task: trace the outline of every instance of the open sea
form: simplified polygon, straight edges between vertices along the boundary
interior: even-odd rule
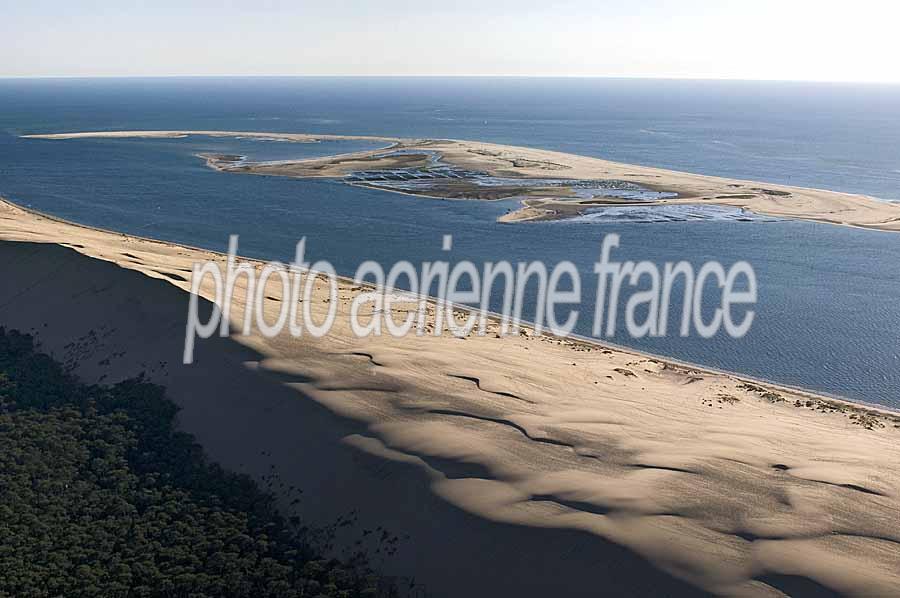
[[[47,141],[19,139],[21,134],[95,130],[174,129],[297,132],[470,139],[549,149],[692,172],[868,194],[887,201],[900,199],[900,86],[656,80],[471,78],[172,78],[164,79],[90,79],[0,80],[0,195],[27,206],[85,224],[224,251],[229,233],[241,234],[240,254],[267,259],[289,259],[298,238],[307,236],[307,258],[331,260],[340,273],[351,275],[361,261],[436,260],[575,262],[582,274],[584,308],[594,304],[593,266],[603,234],[618,232],[622,239],[618,260],[691,261],[750,262],[757,273],[759,296],[754,325],[743,339],[687,337],[636,339],[617,334],[613,342],[681,360],[862,401],[900,408],[900,235],[795,221],[737,221],[728,217],[686,220],[679,215],[656,223],[632,216],[504,225],[494,221],[517,202],[439,201],[350,186],[334,181],[239,175],[211,171],[195,154],[203,152],[242,154],[261,161],[300,158],[380,147],[368,141],[345,141],[314,144],[194,137],[177,140],[144,139]],[[577,332],[590,335],[591,317],[584,313]],[[453,251],[441,252],[443,234],[454,235]]]

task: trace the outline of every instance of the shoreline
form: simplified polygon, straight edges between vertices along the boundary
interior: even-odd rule
[[[641,350],[619,343],[597,339],[574,333],[564,337],[558,336],[549,331],[542,331],[541,336],[587,345],[601,350],[610,349],[637,357],[656,360],[672,366],[693,370],[703,374],[725,376],[740,382],[765,386],[778,391],[800,395],[816,400],[833,402],[849,408],[857,408],[889,417],[896,416],[900,424],[900,407],[895,408],[866,401],[853,399],[836,394],[800,386],[794,386],[763,378],[752,376],[736,371],[728,370],[683,360],[674,357]],[[149,243],[172,245],[195,251],[213,255],[223,260],[228,256],[223,252],[207,248],[132,234],[79,223],[19,204],[0,194],[0,207],[6,204],[29,214],[70,226],[139,240]],[[356,282],[350,277],[339,274],[335,277],[339,284],[363,287],[374,291],[376,286],[368,282]],[[267,261],[263,259],[237,255],[236,259],[250,263],[260,268]],[[479,312],[475,308],[453,304],[453,309],[468,312]],[[501,315],[489,310],[487,314],[489,320],[496,323]],[[533,323],[523,319],[520,327],[533,332]],[[416,295],[424,298],[432,305],[437,299],[429,295]]]
[[[692,366],[598,343],[547,336],[354,338],[342,319],[358,286],[339,281],[338,325],[324,338],[215,337],[199,343],[195,366],[179,364],[192,262],[225,259],[211,251],[74,224],[0,201],[0,272],[11,284],[0,290],[0,324],[35,334],[47,352],[66,358],[83,380],[111,383],[144,373],[182,407],[178,422],[225,468],[303,488],[311,499],[301,504],[303,517],[326,523],[354,511],[358,521],[341,532],[348,547],[363,530],[384,527],[406,540],[378,566],[388,574],[414,578],[434,596],[552,596],[563,578],[571,595],[594,595],[599,584],[635,594],[689,595],[692,590],[724,595],[755,596],[791,590],[780,578],[798,578],[845,594],[882,595],[900,587],[900,531],[892,524],[900,506],[900,416]],[[318,322],[327,308],[318,299],[311,307]],[[236,289],[235,313],[240,313],[243,278]],[[266,318],[271,322],[279,308],[267,301]],[[317,283],[315,298],[328,297],[324,283]],[[282,301],[275,284],[265,291]],[[279,502],[287,514],[300,507]],[[207,283],[200,294],[208,299],[213,291]]]
[[[191,135],[256,138],[310,143],[331,140],[367,140],[388,142],[390,147],[318,158],[232,165],[211,163],[207,158],[207,165],[222,172],[305,178],[312,177],[338,178],[361,169],[386,169],[412,163],[408,155],[416,151],[438,153],[447,164],[464,169],[484,172],[492,176],[510,176],[525,180],[551,177],[578,180],[620,180],[651,190],[676,193],[677,198],[652,201],[646,205],[700,204],[741,208],[760,215],[893,232],[900,232],[900,203],[893,203],[864,195],[682,172],[647,166],[624,164],[596,158],[539,149],[453,139],[417,139],[383,136],[321,135],[317,134],[179,130],[175,131],[140,131],[82,132],[22,135],[22,138],[59,140],[93,138],[176,138]],[[567,218],[604,205],[596,199],[586,200],[562,199],[558,196],[541,197],[539,192],[536,197],[525,200],[519,210],[500,217],[501,223]],[[387,151],[404,151],[406,156],[394,158],[379,156]]]

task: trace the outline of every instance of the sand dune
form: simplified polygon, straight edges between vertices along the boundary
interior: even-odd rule
[[[900,416],[629,352],[547,337],[353,338],[344,317],[354,290],[342,282],[338,324],[324,339],[236,337],[199,342],[195,366],[180,365],[191,266],[194,261],[224,258],[205,251],[76,226],[2,203],[0,207],[0,324],[34,332],[47,350],[72,363],[86,381],[114,381],[143,372],[166,387],[183,409],[180,421],[223,466],[250,473],[275,490],[294,484],[306,491],[302,504],[282,506],[323,522],[355,511],[353,523],[340,531],[345,545],[381,525],[397,540],[393,549],[379,555],[376,565],[395,575],[413,577],[411,596],[589,596],[616,593],[634,595],[802,595],[823,590],[862,596],[900,594]]]
[[[28,138],[55,139],[149,137],[180,137],[188,135],[203,135],[219,137],[248,137],[305,142],[344,139],[362,139],[382,141],[393,144],[392,150],[437,152],[449,164],[498,176],[532,177],[536,178],[607,179],[627,181],[653,190],[677,193],[678,198],[652,202],[656,204],[705,204],[738,207],[763,215],[900,232],[900,203],[887,202],[861,195],[695,174],[614,162],[601,159],[545,150],[470,141],[284,133],[210,131],[117,131],[27,135]],[[296,177],[335,177],[359,170],[398,166],[398,158],[383,158],[384,150],[372,150],[339,156],[293,161],[237,165],[207,161],[210,165],[229,172]],[[500,218],[504,222],[566,218],[598,206],[595,200],[561,200],[556,197],[538,197],[524,201],[522,208]],[[408,162],[409,155],[401,159]]]

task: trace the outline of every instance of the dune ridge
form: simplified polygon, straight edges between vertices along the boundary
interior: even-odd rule
[[[183,410],[180,421],[221,464],[275,485],[299,484],[307,492],[303,505],[283,507],[322,520],[355,511],[355,523],[342,532],[349,544],[363,531],[383,526],[398,538],[396,550],[375,565],[410,580],[410,595],[595,595],[604,591],[646,595],[796,595],[825,590],[863,597],[900,592],[900,415],[590,343],[525,333],[517,337],[352,337],[344,315],[357,288],[342,280],[337,326],[323,339],[236,337],[199,342],[196,366],[179,364],[192,262],[225,259],[217,253],[79,226],[1,202],[0,207],[0,271],[8,283],[0,289],[0,324],[35,333],[45,349],[70,362],[84,380],[111,382],[141,373],[165,386]],[[327,306],[317,299],[313,312],[323,314]],[[273,285],[266,294],[280,300],[280,290]],[[328,294],[320,283],[316,298]]]

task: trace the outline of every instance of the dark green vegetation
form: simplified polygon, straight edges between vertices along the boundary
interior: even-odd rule
[[[82,385],[49,357],[36,352],[31,337],[0,328],[0,597],[163,596],[200,598],[215,597],[376,596],[388,593],[381,582],[358,565],[318,559],[306,540],[311,533],[286,522],[277,514],[272,496],[261,491],[248,477],[229,473],[206,461],[194,438],[173,429],[177,407],[165,397],[163,389],[139,379],[107,387]]]

